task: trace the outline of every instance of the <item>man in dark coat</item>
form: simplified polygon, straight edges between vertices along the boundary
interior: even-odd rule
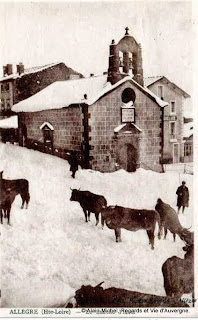
[[[178,215],[181,207],[182,207],[182,212],[184,212],[185,207],[188,207],[189,205],[189,191],[187,187],[186,186],[186,182],[184,181],[182,181],[182,185],[178,187],[177,192],[176,190],[177,197],[178,195],[177,199]]]
[[[77,152],[72,151],[70,159],[69,163],[70,161],[70,170],[72,173],[71,177],[72,176],[74,178],[75,178],[75,174],[77,170],[78,172],[78,159],[76,153]]]

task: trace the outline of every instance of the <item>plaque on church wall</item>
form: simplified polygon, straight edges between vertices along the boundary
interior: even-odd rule
[[[121,110],[121,122],[124,123],[130,122],[131,123],[135,123],[135,108],[131,108],[130,106],[130,108],[122,107]]]

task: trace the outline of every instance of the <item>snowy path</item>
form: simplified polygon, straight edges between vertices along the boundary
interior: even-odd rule
[[[164,295],[163,281],[161,267],[164,261],[170,256],[175,255],[183,257],[184,253],[182,249],[183,243],[177,236],[177,243],[173,243],[172,235],[168,234],[167,240],[161,240],[155,239],[155,250],[150,249],[146,231],[130,232],[122,229],[122,243],[116,243],[114,232],[106,227],[102,230],[101,225],[95,226],[95,217],[91,213],[91,223],[84,223],[84,215],[78,203],[70,201],[71,192],[70,188],[81,188],[81,190],[88,190],[105,196],[109,205],[117,204],[127,207],[153,209],[158,196],[175,208],[176,198],[175,192],[178,185],[178,174],[173,172],[161,174],[140,169],[134,173],[128,173],[122,170],[112,173],[103,174],[89,170],[78,170],[75,181],[70,177],[69,166],[67,162],[58,158],[16,146],[0,144],[0,155],[1,161],[0,170],[4,170],[4,177],[12,179],[24,177],[29,180],[31,198],[28,210],[20,210],[21,199],[18,195],[11,210],[11,227],[5,223],[2,227],[2,307],[46,307],[64,303],[81,285],[96,285],[104,280],[104,288],[112,286],[154,294]],[[190,206],[181,218],[181,222],[184,227],[188,227],[192,224],[193,210],[192,206],[193,200],[191,196]],[[183,175],[189,189],[192,195],[192,175]]]

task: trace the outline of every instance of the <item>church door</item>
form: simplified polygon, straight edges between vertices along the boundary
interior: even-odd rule
[[[125,144],[120,148],[119,153],[119,160],[118,160],[120,167],[124,169],[129,172],[133,172],[136,171],[137,165],[137,153],[136,149],[132,144],[128,143],[129,144]]]
[[[129,144],[126,145],[127,159],[127,170],[128,172],[132,172],[136,171],[137,161],[137,155],[136,150],[133,145]]]

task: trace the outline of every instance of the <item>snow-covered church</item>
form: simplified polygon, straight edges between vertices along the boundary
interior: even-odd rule
[[[116,44],[113,39],[110,48],[108,72],[100,76],[91,76],[87,78],[55,82],[29,98],[14,105],[12,110],[18,114],[19,132],[19,139],[20,145],[26,145],[64,158],[64,154],[73,150],[77,152],[81,158],[83,167],[106,172],[110,172],[122,168],[130,172],[134,171],[139,167],[150,168],[157,171],[161,171],[161,161],[163,154],[164,135],[163,130],[163,118],[164,108],[169,104],[159,98],[148,89],[144,87],[143,79],[142,56],[141,47],[129,33],[128,28],[126,28],[125,36]]]

